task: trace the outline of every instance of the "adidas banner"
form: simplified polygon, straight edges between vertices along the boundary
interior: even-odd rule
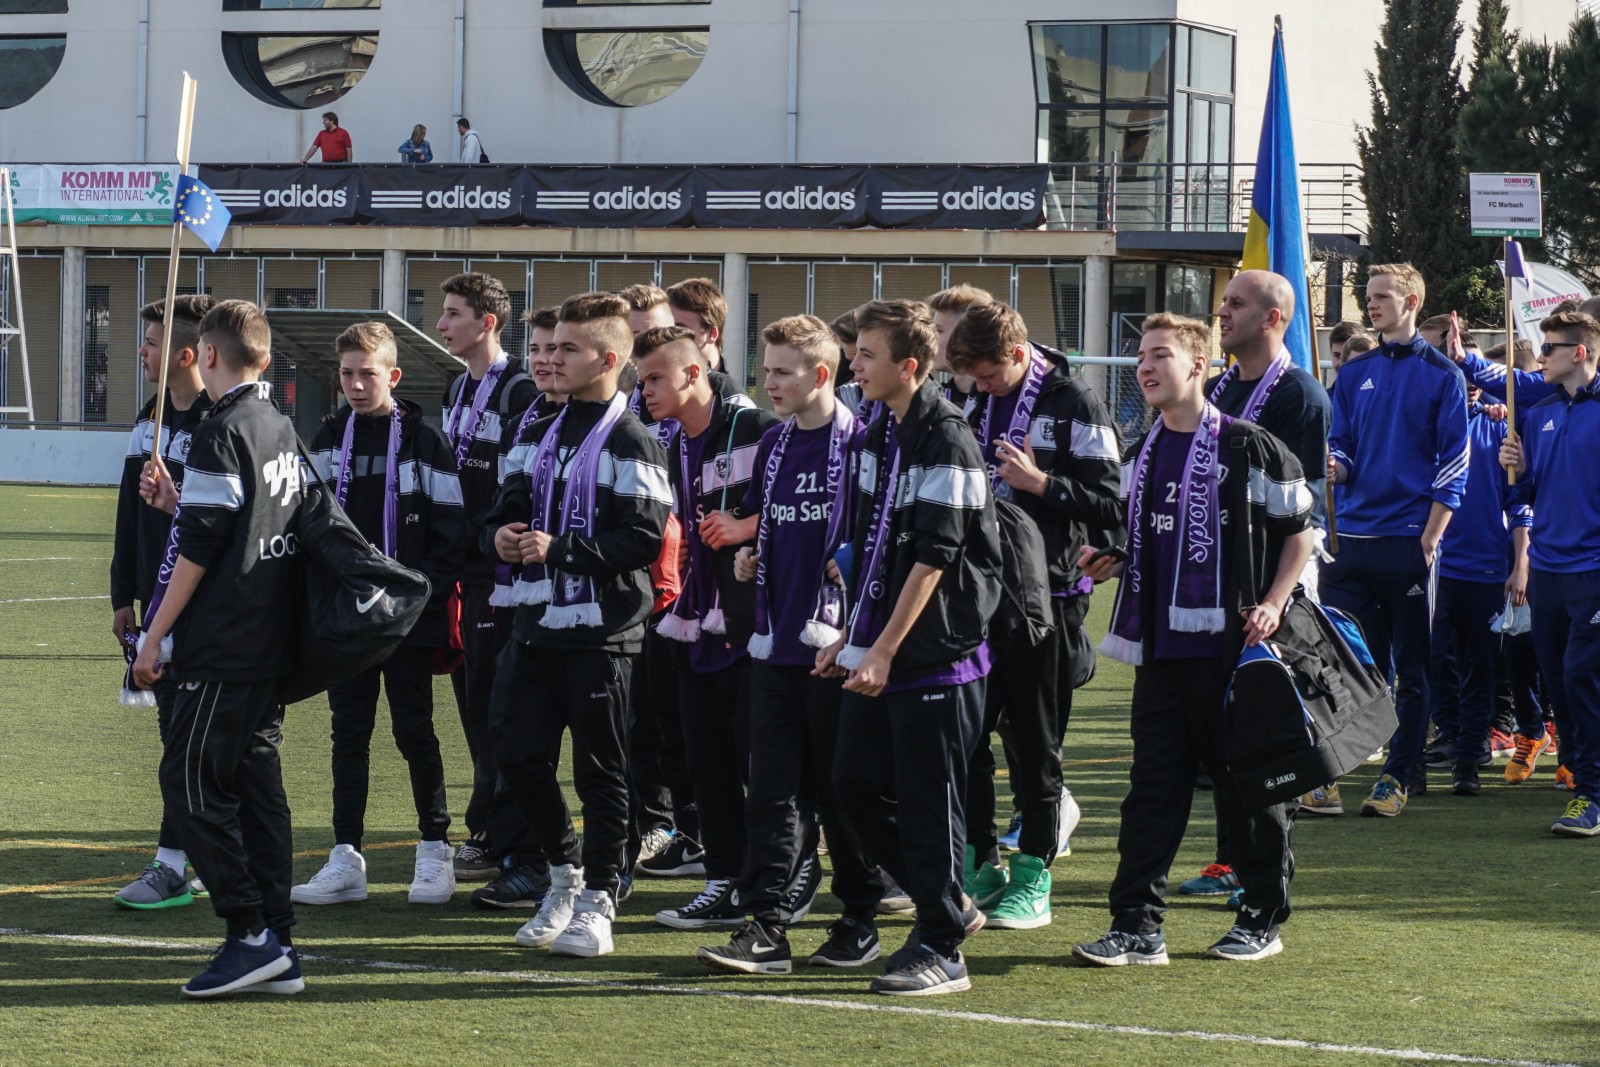
[[[234,224],[365,224],[451,227],[516,225],[583,228],[892,229],[1033,229],[1043,224],[1048,171],[1044,165],[806,166],[709,166],[327,165],[202,165],[199,178],[232,210]]]

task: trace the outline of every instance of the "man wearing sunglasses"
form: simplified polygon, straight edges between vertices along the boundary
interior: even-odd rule
[[[1551,824],[1553,834],[1588,838],[1600,834],[1600,701],[1600,465],[1593,460],[1600,445],[1600,398],[1597,394],[1596,362],[1600,349],[1600,320],[1580,312],[1563,312],[1541,322],[1546,338],[1539,355],[1548,395],[1525,410],[1517,437],[1508,436],[1500,450],[1501,465],[1517,472],[1519,484],[1535,506],[1531,537],[1529,592],[1535,649],[1555,705],[1563,710],[1561,729],[1562,760],[1574,777],[1574,794],[1563,815]]]

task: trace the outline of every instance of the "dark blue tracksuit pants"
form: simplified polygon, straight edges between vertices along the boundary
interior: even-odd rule
[[[1415,765],[1420,762],[1428,724],[1432,620],[1436,569],[1425,565],[1419,537],[1340,537],[1340,552],[1319,576],[1323,602],[1355,617],[1378,664],[1393,664],[1395,704],[1398,722],[1382,772],[1406,784]]]
[[[1600,799],[1600,570],[1575,573],[1556,573],[1533,569],[1530,574],[1529,599],[1532,612],[1532,632],[1542,674],[1559,714],[1561,761],[1575,777],[1577,795]]]
[[[1459,765],[1474,765],[1478,756],[1488,750],[1488,738],[1494,715],[1501,636],[1490,631],[1490,622],[1504,607],[1504,583],[1471,581],[1443,577],[1439,578],[1432,629],[1433,669],[1430,683],[1434,720],[1441,734],[1455,738]]]

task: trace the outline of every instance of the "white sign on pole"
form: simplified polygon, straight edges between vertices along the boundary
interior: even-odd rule
[[[1473,236],[1508,237],[1517,238],[1542,236],[1542,205],[1540,176],[1536,174],[1484,174],[1474,173],[1469,176],[1469,198],[1471,229]]]

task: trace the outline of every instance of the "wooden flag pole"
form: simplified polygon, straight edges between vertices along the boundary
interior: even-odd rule
[[[172,230],[164,307],[159,381],[153,417],[152,458],[146,469],[153,468],[155,457],[161,455],[161,436],[168,379],[180,246],[183,224],[175,219]],[[185,175],[188,169],[196,92],[196,83],[188,73],[184,71],[177,143],[177,158],[180,176]]]
[[[1514,355],[1516,343],[1514,310],[1512,288],[1512,278],[1509,273],[1511,256],[1511,239],[1508,235],[1503,240],[1503,257],[1505,265],[1505,323],[1506,345],[1505,353],[1506,387],[1505,395],[1507,411],[1507,439],[1516,444],[1519,439],[1516,426],[1515,376],[1516,372]],[[1517,471],[1513,468],[1507,468],[1508,484],[1513,486],[1517,485]]]

